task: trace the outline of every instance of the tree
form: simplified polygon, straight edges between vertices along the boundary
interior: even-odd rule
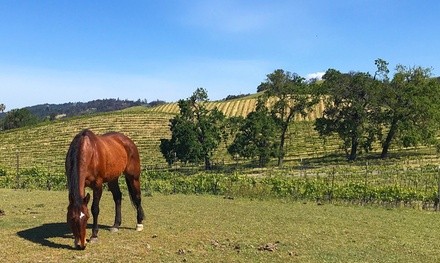
[[[274,119],[268,110],[263,101],[260,100],[257,104],[256,111],[249,113],[241,126],[232,144],[228,148],[228,152],[233,156],[238,155],[247,158],[253,158],[258,157],[259,167],[265,167],[272,157],[276,157],[278,152],[277,127]]]
[[[336,132],[342,140],[349,161],[357,158],[359,147],[367,151],[371,150],[373,141],[375,140],[379,127],[376,121],[379,108],[379,98],[378,81],[373,78],[369,73],[353,72],[345,74],[333,69],[329,69],[323,77],[324,81],[321,87],[321,94],[324,99],[325,109],[321,118],[316,119],[315,124],[315,128],[321,136],[326,136]]]
[[[185,100],[179,100],[178,104],[180,109],[180,113],[170,121],[170,129],[172,133],[171,139],[162,139],[160,147],[162,153],[169,164],[173,164],[174,158],[186,163],[199,163],[203,161],[205,165],[205,169],[210,169],[212,156],[215,150],[221,142],[224,119],[224,114],[217,109],[209,110],[205,107],[208,100],[207,91],[202,88],[198,88],[191,97]]]
[[[171,140],[167,139],[160,139],[160,150],[166,160],[166,161],[170,167],[172,166],[176,159],[176,154],[172,145]]]
[[[405,147],[417,145],[419,143],[429,143],[435,140],[439,126],[440,116],[440,111],[438,105],[440,105],[440,83],[438,80],[431,78],[431,69],[420,67],[406,67],[398,64],[392,80],[384,86],[384,93],[381,120],[387,131],[384,138],[381,142],[382,146],[381,158],[386,158],[393,140],[398,140]]]
[[[0,112],[3,113],[5,111],[6,107],[2,102],[0,105]]]
[[[28,109],[24,108],[20,109],[15,109],[8,112],[5,117],[3,121],[3,126],[4,130],[19,128],[25,126],[36,124],[38,122],[38,118],[31,113]]]
[[[259,87],[263,87],[264,93],[263,98],[269,106],[270,111],[280,128],[278,148],[278,166],[282,166],[285,153],[284,148],[287,131],[290,123],[294,121],[295,115],[299,114],[306,117],[308,111],[310,111],[317,101],[311,96],[304,78],[281,69],[277,69],[272,73],[267,75],[266,81],[260,84]]]

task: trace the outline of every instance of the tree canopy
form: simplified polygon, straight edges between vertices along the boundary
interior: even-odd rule
[[[311,96],[305,79],[296,74],[281,69],[277,69],[272,73],[267,75],[266,81],[260,84],[259,88],[264,87],[264,92],[262,99],[267,105],[276,123],[279,127],[278,158],[278,166],[282,166],[285,153],[284,146],[289,125],[297,114],[304,116],[312,109],[312,106],[316,104],[317,100]]]
[[[390,81],[388,74],[388,63],[380,58],[375,61],[377,69],[373,77],[369,73],[359,72],[351,72],[345,74],[330,68],[323,77],[324,81],[319,89],[319,95],[325,100],[325,108],[323,116],[317,119],[315,123],[315,128],[323,137],[335,133],[341,138],[349,160],[355,160],[360,149],[367,151],[371,150],[375,141],[379,141],[382,148],[381,158],[386,158],[392,142],[405,146],[414,146],[418,144],[429,144],[435,141],[439,125],[440,111],[438,106],[440,101],[440,84],[438,80],[431,78],[431,72],[430,68],[397,66],[393,77]]]
[[[4,130],[6,130],[18,128],[38,123],[38,118],[31,113],[28,109],[24,108],[22,109],[15,109],[8,112],[3,120],[3,121],[2,125]]]
[[[162,139],[160,147],[162,153],[169,164],[173,163],[175,158],[185,163],[197,163],[204,162],[206,169],[210,169],[212,156],[215,150],[221,142],[223,129],[222,128],[224,117],[223,113],[216,109],[208,110],[205,105],[208,100],[207,91],[202,88],[198,88],[191,97],[185,100],[179,100],[178,104],[180,109],[180,113],[170,121],[170,129],[172,133],[171,139]]]
[[[397,142],[406,147],[421,144],[426,144],[433,143],[436,139],[440,118],[440,83],[437,79],[431,78],[431,69],[420,67],[406,67],[399,64],[391,81],[385,83],[381,107],[382,110],[380,119],[386,130],[384,137],[381,141],[382,147],[381,157],[386,159],[391,144],[393,140],[397,140]]]
[[[354,72],[344,74],[334,69],[329,69],[323,77],[324,81],[319,94],[324,98],[325,109],[322,117],[316,119],[315,124],[315,128],[323,137],[334,133],[338,134],[342,141],[349,160],[354,160],[357,158],[359,147],[367,151],[371,150],[372,144],[377,134],[377,127],[375,120],[378,110],[378,98],[377,82],[368,73]]]
[[[246,118],[243,121],[232,143],[228,148],[229,153],[234,156],[236,155],[247,158],[253,158],[258,157],[258,163],[260,167],[266,166],[272,157],[278,156],[278,135],[277,126],[274,119],[262,101],[259,101],[255,111],[248,114]]]
[[[381,157],[386,158],[392,146],[415,146],[419,144],[436,144],[440,120],[440,79],[431,77],[431,68],[397,66],[391,78],[387,61],[378,58],[375,62],[377,68],[373,75],[367,72],[352,72],[344,73],[334,69],[327,69],[322,81],[310,82],[294,73],[278,69],[266,76],[266,80],[258,86],[259,96],[255,111],[248,114],[246,118],[230,118],[226,124],[224,115],[216,109],[208,110],[205,105],[208,100],[207,91],[199,87],[190,98],[178,102],[180,113],[170,121],[171,139],[161,139],[161,150],[170,165],[176,160],[195,163],[204,162],[207,170],[211,165],[211,157],[225,135],[233,136],[226,148],[231,155],[247,158],[258,158],[258,166],[266,166],[271,158],[278,157],[278,166],[282,166],[285,153],[285,143],[289,128],[297,115],[308,115],[319,100],[324,104],[323,114],[314,121],[314,128],[323,137],[336,134],[340,139],[348,160],[356,160],[360,153],[371,151],[377,147],[381,147]]]

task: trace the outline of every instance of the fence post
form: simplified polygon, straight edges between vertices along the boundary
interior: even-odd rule
[[[335,176],[336,170],[335,172],[335,167],[332,167],[332,176],[331,187],[331,191],[329,196],[329,200],[331,203],[333,199],[334,187]]]
[[[435,210],[438,211],[439,211],[440,205],[439,207],[440,197],[440,164],[437,168],[437,179],[438,183],[437,196],[434,204],[435,206]]]
[[[363,199],[363,203],[366,204],[366,198],[367,200],[366,194],[367,196],[368,179],[368,161],[366,162],[365,171],[365,175],[364,188]]]
[[[20,187],[20,182],[19,184],[20,179],[20,175],[19,171],[20,167],[19,160],[20,159],[19,156],[19,151],[17,148],[16,153],[16,188],[19,189]]]

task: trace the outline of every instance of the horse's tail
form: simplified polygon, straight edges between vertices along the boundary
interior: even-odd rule
[[[133,187],[134,187],[133,182],[134,184],[134,179],[126,175],[125,178],[127,186],[129,193],[130,199],[133,206],[137,209],[138,213],[138,220],[142,221],[145,217],[143,209],[141,205],[140,189],[139,188],[137,192]]]

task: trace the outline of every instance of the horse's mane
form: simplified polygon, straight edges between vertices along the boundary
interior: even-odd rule
[[[89,136],[95,136],[90,130],[86,129],[75,136],[71,143],[67,154],[65,166],[66,169],[67,183],[69,194],[69,200],[72,200],[74,206],[80,206],[82,203],[82,199],[80,194],[79,179],[79,163],[81,151],[82,147],[81,147],[84,137]]]

